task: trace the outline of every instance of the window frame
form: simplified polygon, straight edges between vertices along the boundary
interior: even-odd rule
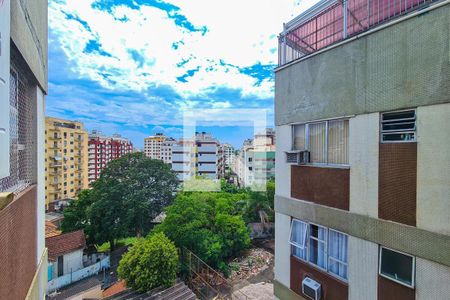
[[[319,228],[323,228],[325,231],[325,239],[321,240],[317,237],[318,238],[311,236],[309,233],[308,238],[308,242],[312,239],[317,241],[317,243],[323,243],[324,245],[324,254],[325,268],[322,267],[317,264],[313,263],[310,259],[310,247],[311,243],[308,243],[308,249],[307,258],[309,263],[326,272],[329,273],[328,268],[328,237],[329,239],[328,232],[329,232],[327,227],[313,223],[308,223],[308,231],[311,232],[310,226],[316,226]]]
[[[415,257],[411,255],[388,247],[382,246],[380,244],[379,248],[379,252],[378,271],[378,275],[390,280],[407,287],[413,289],[415,288],[416,259]],[[382,258],[382,249],[386,249],[390,251],[398,253],[412,258],[412,266],[411,270],[412,274],[411,279],[411,285],[384,274],[381,272]]]
[[[411,109],[407,109],[390,111],[380,112],[379,119],[379,142],[382,143],[413,143],[417,142],[417,111],[416,107]],[[407,112],[408,111],[414,111],[414,130],[407,130],[403,131],[395,130],[389,130],[383,131],[383,115],[386,114],[399,113],[403,112]],[[402,134],[402,133],[406,134],[411,133],[415,134],[414,135],[414,139],[410,140],[392,140],[384,141],[383,138],[384,135]]]
[[[307,222],[302,221],[298,219],[292,218],[289,234],[289,243],[293,246],[300,248],[301,250],[305,250],[307,248],[306,243],[307,245],[308,235],[308,229],[309,227]],[[292,233],[293,223],[296,222],[304,224],[306,225],[306,227],[305,234],[303,243],[304,245],[302,246],[294,242],[292,242]]]
[[[321,225],[311,222],[304,221],[293,217],[291,217],[291,225],[289,233],[289,243],[291,247],[290,251],[290,255],[294,256],[297,259],[329,275],[345,283],[348,283],[348,262],[339,262],[347,265],[347,275],[346,273],[347,278],[342,277],[329,271],[329,253],[328,249],[329,243],[329,235],[330,231],[338,232],[347,236],[347,242],[349,235],[343,232]],[[310,256],[309,242],[310,238],[310,225],[314,225],[326,229],[325,254],[326,268],[323,268],[313,263],[309,260]],[[296,221],[305,224],[306,226],[305,245],[303,250],[301,247],[295,243],[291,243],[292,225]],[[306,259],[301,258],[293,254],[293,247],[296,247],[302,250],[306,251]],[[348,245],[347,247],[347,260],[348,258]],[[313,239],[317,239],[314,236]]]
[[[347,268],[347,278],[345,278],[345,279],[336,274],[331,272],[332,271],[328,271],[329,274],[346,282],[348,282],[348,249],[349,251],[348,243],[349,239],[348,238],[350,236],[340,231],[330,228],[328,228],[328,241],[331,239],[329,237],[331,231],[341,234],[345,235],[347,237],[347,262],[344,262],[329,255],[329,248],[327,250],[328,263],[327,268],[330,264],[330,259],[341,264],[345,265]],[[331,244],[332,243],[328,242],[328,247],[330,246]]]
[[[300,151],[305,150],[310,151],[309,130],[309,125],[316,124],[325,123],[325,143],[324,147],[325,153],[325,163],[310,162],[305,165],[325,167],[348,168],[350,167],[350,161],[349,163],[350,157],[348,152],[348,163],[343,164],[329,163],[328,154],[329,127],[329,122],[336,121],[349,121],[349,133],[348,140],[350,137],[350,122],[351,116],[343,117],[323,120],[319,120],[308,122],[295,123],[291,124],[291,151]],[[304,143],[305,145],[305,149],[295,149],[295,127],[300,125],[305,125],[305,134],[304,132],[305,139]],[[350,147],[347,147],[350,153]]]

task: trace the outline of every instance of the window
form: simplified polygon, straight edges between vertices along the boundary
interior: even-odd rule
[[[314,265],[328,273],[343,280],[347,280],[348,250],[348,235],[316,224],[309,224],[300,220],[292,219],[289,239],[292,255],[310,264]]]
[[[291,227],[290,238],[290,242],[293,247],[292,246],[292,251],[293,255],[303,260],[307,260],[307,251],[306,247],[307,243],[307,224],[301,221],[294,219],[292,221]]]
[[[395,251],[384,247],[380,247],[380,257],[379,274],[384,277],[392,280],[409,287],[414,287],[415,260],[416,259],[412,256]]]
[[[415,110],[406,110],[408,111],[390,112],[381,114],[381,142],[416,142],[416,115]]]
[[[326,256],[326,243],[327,229],[323,227],[316,225],[310,224],[309,231],[310,229],[309,236],[309,262],[318,266],[323,269],[326,269],[327,265]]]
[[[329,164],[336,165],[338,164],[347,165],[349,160],[348,156],[349,130],[349,120],[346,119],[334,120],[319,122],[304,124],[293,125],[293,137],[292,146],[293,150],[308,150],[310,153],[310,162],[320,164]]]
[[[329,230],[328,251],[328,256],[329,254],[328,260],[329,272],[340,277],[347,279],[347,258],[348,240],[348,236],[344,234],[331,229]]]

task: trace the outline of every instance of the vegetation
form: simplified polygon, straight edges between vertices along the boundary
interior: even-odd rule
[[[64,220],[62,226],[64,232],[80,229],[84,229],[91,243],[100,244],[109,242],[112,250],[114,248],[116,239],[132,235],[141,236],[147,233],[151,228],[153,219],[162,212],[163,208],[171,203],[175,196],[175,191],[178,183],[175,174],[168,165],[159,160],[148,159],[143,153],[132,153],[110,162],[102,172],[100,178],[92,184],[92,190],[80,192],[80,198],[64,211]]]
[[[125,280],[128,287],[141,292],[145,292],[157,287],[171,287],[175,282],[178,269],[178,253],[174,244],[162,233],[150,235],[144,239],[142,238],[137,241],[122,258],[119,264],[118,271],[119,277]]]
[[[235,257],[250,246],[250,242],[249,231],[241,215],[242,206],[241,201],[246,194],[235,194],[220,192],[182,192],[178,194],[173,205],[169,206],[166,211],[166,218],[163,223],[156,227],[156,232],[164,232],[179,247],[185,247],[197,254],[200,258],[213,267],[219,268],[223,270],[226,269],[226,262],[228,258]]]
[[[136,237],[127,237],[125,238],[121,238],[117,240],[116,239],[115,245],[116,247],[131,246],[135,244],[138,240],[138,238]],[[102,244],[97,246],[96,247],[97,252],[105,252],[109,250],[110,250],[110,243],[108,242],[106,242]]]

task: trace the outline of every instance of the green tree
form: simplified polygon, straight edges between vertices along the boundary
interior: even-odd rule
[[[156,228],[157,232],[163,231],[178,247],[185,247],[192,251],[209,264],[214,267],[219,267],[228,259],[236,256],[244,250],[248,248],[250,244],[249,231],[240,215],[239,202],[246,194],[234,194],[219,192],[195,192],[185,193],[181,192],[176,198],[174,204],[168,207],[166,211],[166,217],[163,223]]]
[[[82,190],[78,196],[77,200],[71,202],[69,206],[64,210],[64,218],[62,221],[61,228],[63,232],[68,232],[75,231],[81,229],[85,229],[88,224],[88,209],[92,204],[94,199],[92,196],[92,190]]]
[[[77,226],[84,228],[91,241],[98,244],[109,242],[112,250],[116,241],[114,240],[131,235],[142,236],[151,229],[151,221],[162,212],[164,207],[168,205],[173,201],[178,183],[175,173],[171,170],[169,165],[165,164],[161,161],[147,158],[143,153],[132,153],[110,162],[102,172],[99,179],[94,182],[85,202],[81,205],[75,204],[73,210],[68,212],[71,226],[66,226],[73,228]],[[72,221],[79,218],[77,222]]]
[[[128,287],[141,292],[145,292],[157,287],[169,287],[175,284],[179,261],[177,249],[174,244],[162,233],[157,233],[141,239],[129,249],[129,250],[122,258],[119,264],[118,273],[119,277],[125,280]]]
[[[249,191],[249,197],[243,210],[244,219],[247,223],[256,222],[260,222],[260,213],[261,211],[267,214],[269,220],[273,222],[274,216],[274,204],[275,184],[274,180],[269,180],[266,184],[266,192],[256,191]]]

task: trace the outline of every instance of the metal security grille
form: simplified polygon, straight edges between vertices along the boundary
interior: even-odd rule
[[[19,193],[32,184],[36,182],[36,151],[35,142],[36,138],[34,121],[35,113],[35,105],[32,94],[32,86],[26,76],[27,72],[22,69],[18,63],[12,62],[12,66],[10,74],[10,104],[9,108],[10,112],[10,175],[0,180],[0,191]]]

